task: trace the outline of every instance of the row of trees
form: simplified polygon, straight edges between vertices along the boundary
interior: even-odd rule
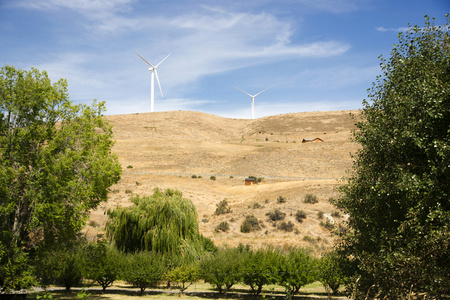
[[[103,290],[112,285],[114,281],[121,279],[138,288],[143,292],[150,287],[157,287],[163,285],[174,285],[182,292],[193,283],[202,279],[213,286],[219,293],[229,291],[234,285],[239,283],[249,286],[252,294],[258,295],[263,291],[263,287],[269,285],[278,285],[284,288],[287,295],[293,295],[299,292],[300,288],[315,281],[321,281],[329,292],[336,294],[344,279],[341,271],[336,267],[338,263],[334,254],[330,253],[319,259],[313,257],[305,249],[295,248],[285,252],[271,248],[254,250],[243,246],[219,249],[213,253],[207,253],[196,260],[189,259],[185,256],[153,251],[142,251],[131,253],[120,252],[113,246],[105,242],[89,243],[78,242],[72,246],[70,252],[63,248],[47,252],[45,256],[36,261],[36,274],[42,286],[53,284],[63,286],[68,290],[72,287],[81,284],[82,279],[88,279],[101,286]]]

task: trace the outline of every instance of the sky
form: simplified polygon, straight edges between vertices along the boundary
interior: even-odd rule
[[[252,114],[250,97],[232,86],[235,86],[252,95],[272,86],[255,98],[255,118],[295,112],[345,110],[360,109],[370,87],[381,72],[379,54],[388,59],[393,46],[398,40],[398,32],[405,30],[408,24],[423,26],[425,14],[435,18],[436,25],[445,24],[445,14],[450,11],[450,1],[444,0],[176,0],[0,0],[0,68],[8,64],[27,71],[33,67],[46,71],[53,82],[61,78],[67,79],[70,98],[74,103],[91,104],[94,99],[105,101],[108,115],[150,112],[150,67],[134,53],[139,54],[154,65],[170,54],[157,69],[163,93],[163,98],[155,81],[155,111],[197,111],[229,118],[251,119]]]

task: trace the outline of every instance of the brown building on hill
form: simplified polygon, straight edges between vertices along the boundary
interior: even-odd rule
[[[254,185],[256,183],[256,179],[254,178],[246,178],[245,181],[245,185]]]
[[[316,138],[312,139],[304,139],[303,138],[302,143],[312,143],[325,142],[321,139],[319,138]]]

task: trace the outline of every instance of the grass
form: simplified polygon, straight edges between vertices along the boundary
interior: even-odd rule
[[[194,300],[217,299],[233,299],[238,298],[247,299],[254,299],[251,295],[249,287],[241,284],[235,285],[228,293],[221,295],[216,291],[213,288],[210,284],[200,281],[194,284],[187,289],[184,294],[180,294],[178,290],[174,288],[170,289],[164,287],[158,288],[151,288],[145,291],[143,295],[140,295],[139,289],[131,286],[121,281],[115,283],[102,294],[100,286],[86,286],[85,289],[88,294],[92,294],[86,299],[95,300],[136,300],[140,299],[167,300],[185,299]],[[68,292],[62,287],[52,287],[47,289],[54,299],[69,300],[79,300],[78,293],[81,293],[81,287],[75,288]],[[310,295],[315,295],[322,296],[325,300],[327,293],[320,282],[315,282],[300,288],[299,296]],[[272,294],[284,299],[284,288],[276,285],[268,285],[263,288],[262,294],[267,296]],[[36,292],[28,295],[26,299],[36,299],[37,295],[44,295],[44,292]]]

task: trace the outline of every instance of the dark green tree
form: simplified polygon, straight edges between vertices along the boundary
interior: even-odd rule
[[[56,241],[60,243],[74,238],[84,225],[88,216],[88,212],[107,199],[108,188],[119,180],[121,169],[116,156],[110,152],[113,145],[111,126],[101,118],[104,104],[94,102],[93,106],[75,105],[69,100],[66,81],[62,79],[52,84],[46,72],[41,72],[34,68],[29,71],[19,70],[9,65],[0,69],[0,245],[3,250],[0,254],[0,286],[5,289],[26,288],[32,283],[28,280],[17,283],[24,278],[29,278],[29,266],[28,262],[30,253],[49,247]]]
[[[318,276],[320,281],[324,286],[328,293],[332,292],[333,295],[338,295],[339,289],[346,281],[343,271],[341,268],[339,258],[336,252],[332,251],[325,254],[321,257],[318,263],[319,272]]]
[[[131,199],[133,206],[115,209],[108,212],[109,219],[106,226],[108,238],[111,238],[119,250],[126,252],[144,251],[152,251],[164,253],[174,253],[181,254],[186,257],[199,258],[204,251],[214,251],[215,247],[211,240],[206,238],[200,234],[196,209],[192,202],[188,199],[183,198],[181,192],[169,189],[163,191],[156,189],[151,197],[144,197],[136,196]]]
[[[139,288],[142,294],[148,287],[156,286],[160,281],[164,279],[167,269],[163,254],[152,251],[143,251],[139,252],[126,254],[122,265],[120,278]]]
[[[116,249],[104,241],[99,241],[95,243],[89,243],[85,248],[83,252],[83,268],[84,278],[93,280],[101,286],[104,291],[116,281],[119,276],[121,267],[123,267],[123,255]]]
[[[292,248],[288,253],[284,254],[284,258],[281,262],[279,268],[280,275],[279,276],[279,284],[285,287],[287,292],[292,296],[299,292],[300,288],[308,284],[315,282],[318,278],[318,271],[317,273],[318,264],[317,260],[304,249],[300,248]]]
[[[220,249],[216,252],[210,255],[204,256],[201,265],[201,272],[204,280],[212,285],[221,293],[228,290],[235,284],[241,281],[241,271],[240,266],[241,266],[244,254],[237,248],[227,248],[223,249]]]
[[[262,291],[263,285],[275,284],[280,281],[280,267],[283,257],[280,251],[270,248],[265,249],[259,249],[254,251],[242,252],[241,254],[243,257],[241,269],[242,273],[242,282],[251,287],[252,294],[259,295]]]
[[[353,139],[362,147],[356,154],[353,171],[342,190],[342,196],[336,203],[350,216],[348,220],[350,231],[345,238],[341,250],[355,279],[359,278],[356,288],[364,294],[369,291],[393,299],[411,293],[424,293],[431,297],[438,297],[442,294],[450,294],[450,145],[450,49],[449,18],[446,14],[447,24],[438,27],[427,16],[424,27],[413,26],[399,35],[399,42],[394,47],[388,60],[381,59],[382,75],[378,77],[369,92],[370,101],[364,101]]]

